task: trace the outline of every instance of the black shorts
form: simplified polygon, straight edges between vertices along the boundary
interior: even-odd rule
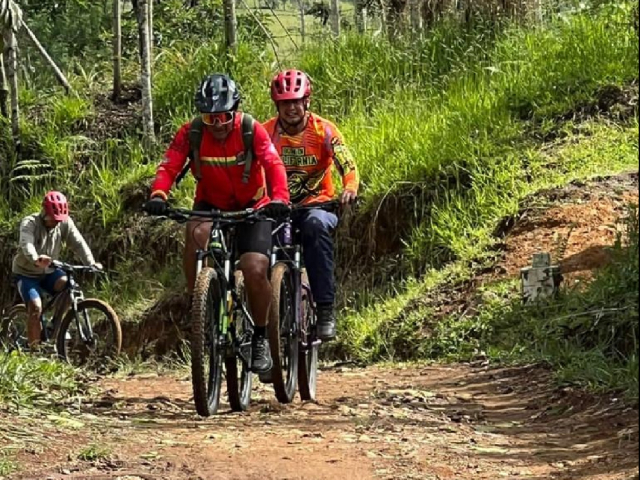
[[[236,246],[238,258],[247,253],[257,253],[270,257],[272,252],[273,242],[272,234],[273,226],[271,222],[267,221],[259,221],[255,222],[239,224],[236,229]],[[213,210],[216,208],[206,202],[198,202],[193,205],[193,210],[200,211],[208,211]]]

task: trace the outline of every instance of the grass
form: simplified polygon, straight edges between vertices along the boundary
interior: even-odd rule
[[[605,90],[625,88],[638,79],[638,37],[628,22],[631,4],[604,4],[586,13],[567,14],[531,27],[504,24],[464,28],[445,22],[430,30],[427,36],[390,42],[382,37],[347,34],[338,40],[312,43],[282,66],[304,68],[314,78],[313,110],[338,122],[362,170],[364,206],[356,222],[356,233],[339,238],[341,258],[357,258],[359,270],[344,286],[349,306],[344,317],[344,338],[333,353],[369,360],[400,357],[403,349],[418,355],[431,354],[423,338],[411,335],[420,319],[417,313],[405,314],[406,307],[450,281],[468,276],[470,268],[490,260],[494,228],[501,219],[518,211],[521,200],[537,190],[595,174],[610,173],[638,165],[638,113],[593,115]],[[8,124],[4,121],[0,155],[9,160],[0,165],[0,236],[0,264],[9,266],[17,218],[38,209],[38,198],[47,188],[59,187],[69,194],[77,223],[112,274],[109,280],[96,286],[96,295],[112,302],[124,320],[135,320],[168,289],[180,291],[184,286],[179,273],[182,233],[177,226],[144,221],[138,213],[156,164],[176,127],[193,116],[192,91],[203,75],[215,70],[230,72],[238,81],[244,95],[244,108],[263,120],[273,115],[267,85],[277,66],[266,44],[245,40],[232,58],[224,55],[217,35],[199,42],[170,42],[159,50],[155,64],[154,95],[160,143],[156,151],[143,153],[136,129],[127,129],[120,139],[94,133],[94,127],[103,120],[89,80],[99,75],[92,71],[72,78],[87,95],[65,97],[24,90],[21,95],[31,114],[24,121],[25,138],[22,158],[14,158],[8,148]],[[194,188],[191,181],[174,194],[174,202],[187,205]],[[447,356],[446,341],[442,346],[438,355]],[[360,277],[361,272],[373,278],[370,284]],[[471,336],[450,329],[451,336]]]
[[[51,407],[58,402],[83,391],[82,385],[78,379],[76,371],[69,366],[51,359],[34,357],[17,352],[6,353],[0,351],[0,407],[14,408]]]
[[[3,476],[8,475],[12,473],[17,470],[16,464],[6,459],[0,458],[0,476]]]
[[[638,206],[632,206],[626,222],[626,230],[614,247],[611,264],[598,272],[592,283],[580,290],[567,287],[558,298],[532,305],[522,305],[518,280],[508,280],[482,286],[474,293],[472,313],[444,315],[438,308],[438,298],[455,294],[473,274],[472,270],[460,266],[427,275],[424,282],[411,285],[405,294],[376,307],[347,317],[346,338],[342,338],[343,348],[350,349],[348,354],[366,362],[383,359],[400,360],[426,358],[453,361],[470,361],[481,357],[507,363],[538,362],[552,366],[560,384],[576,385],[595,391],[622,391],[629,400],[637,402],[639,369],[637,352],[639,339],[638,322],[638,239]]]
[[[638,322],[640,269],[638,264],[640,235],[639,227],[637,205],[630,208],[624,235],[619,238],[613,250],[611,264],[599,272],[591,284],[584,290],[566,290],[560,298],[534,308],[526,308],[516,304],[508,304],[493,315],[488,340],[506,350],[520,348],[538,358],[542,359],[556,368],[562,381],[587,386],[596,390],[621,390],[634,400],[638,400],[638,355],[639,335]]]
[[[95,444],[91,444],[84,448],[78,453],[76,458],[81,461],[90,462],[96,462],[102,460],[108,459],[112,452],[110,448],[106,446],[102,445]]]
[[[472,216],[485,214],[473,202],[460,203],[455,211],[448,211],[448,228],[442,227],[440,231],[450,246],[459,254],[459,259],[445,268],[430,268],[420,280],[410,280],[399,295],[372,300],[369,307],[353,309],[345,314],[342,320],[343,335],[334,349],[341,356],[354,357],[366,362],[399,357],[404,358],[440,356],[442,352],[432,352],[425,350],[420,332],[415,326],[431,316],[432,312],[422,310],[414,311],[408,319],[402,317],[404,311],[418,299],[428,297],[435,290],[443,285],[453,285],[472,276],[474,270],[492,261],[494,253],[489,248],[496,240],[493,234],[500,220],[516,213],[523,199],[539,190],[560,186],[571,180],[637,168],[637,127],[623,128],[613,125],[595,123],[582,126],[582,135],[572,135],[552,146],[547,144],[539,150],[530,152],[531,158],[544,158],[546,162],[554,162],[555,167],[551,169],[538,167],[535,180],[531,182],[519,181],[520,187],[509,190],[512,197],[507,202],[497,205],[492,212],[495,217],[476,227],[466,226],[460,222],[470,221]],[[400,354],[396,345],[401,344]]]

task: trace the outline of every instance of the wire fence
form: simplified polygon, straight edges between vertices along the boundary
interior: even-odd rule
[[[397,12],[391,12],[389,2],[381,0],[239,0],[238,11],[247,13],[259,22],[273,49],[278,63],[295,57],[305,44],[334,41],[340,34],[354,30],[376,35],[386,33],[392,36],[399,30],[422,34],[440,19],[449,17],[463,23],[471,24],[478,18],[496,21],[507,18],[514,20],[541,22],[549,11],[560,9],[568,0],[406,0],[406,4]]]
[[[263,32],[267,36],[276,57],[278,63],[293,59],[305,44],[327,41],[334,41],[341,32],[346,32],[355,28],[356,22],[356,7],[351,3],[339,2],[337,12],[328,4],[319,0],[249,0],[238,0],[238,12],[248,15],[258,22]],[[363,31],[378,32],[382,29],[383,23],[382,19],[372,17],[358,30]],[[334,15],[338,16],[338,27]]]

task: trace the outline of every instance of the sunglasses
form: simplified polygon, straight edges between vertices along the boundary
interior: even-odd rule
[[[218,125],[226,125],[232,122],[234,117],[232,112],[225,112],[221,113],[202,113],[202,119],[205,124],[213,126]]]

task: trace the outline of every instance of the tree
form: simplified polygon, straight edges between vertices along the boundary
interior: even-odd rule
[[[3,117],[8,118],[9,114],[7,103],[9,96],[9,85],[8,87],[6,72],[4,63],[3,46],[0,50],[0,113]],[[0,38],[0,44],[4,44],[3,43]]]
[[[355,5],[355,23],[357,30],[361,33],[366,32],[367,28],[368,12],[368,0],[356,0]]]
[[[20,133],[19,120],[20,116],[18,96],[18,73],[17,40],[16,35],[22,22],[22,13],[19,7],[11,0],[3,0],[0,4],[0,17],[2,29],[2,47],[6,69],[7,79],[9,84],[11,103],[11,111],[12,133],[16,150],[18,150],[20,145]]]
[[[143,130],[145,147],[150,148],[155,141],[153,110],[152,85],[151,44],[151,35],[149,17],[149,0],[137,0],[137,16],[139,32],[140,46],[141,70]]]
[[[113,99],[118,100],[121,94],[122,86],[122,4],[122,0],[113,0]]]

